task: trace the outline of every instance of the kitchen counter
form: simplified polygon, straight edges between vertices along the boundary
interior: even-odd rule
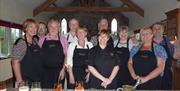
[[[11,78],[12,78],[12,70],[11,63],[11,59],[10,58],[6,59],[8,58],[4,59],[1,59],[0,62],[0,82],[5,81]]]

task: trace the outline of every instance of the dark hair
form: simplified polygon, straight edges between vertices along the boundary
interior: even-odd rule
[[[43,24],[45,25],[47,24],[43,22],[39,22],[39,24]]]
[[[150,28],[152,29],[155,25],[159,25],[163,27],[164,29],[164,25],[160,22],[155,22],[157,23],[152,24]]]
[[[108,37],[109,39],[110,35],[110,31],[106,29],[104,29],[100,31],[99,30],[98,37],[102,34],[106,34]]]
[[[46,30],[47,28],[47,27],[46,23],[42,22],[39,22],[39,26],[41,24],[45,25]]]

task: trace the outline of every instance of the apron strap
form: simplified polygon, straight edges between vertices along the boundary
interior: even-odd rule
[[[27,48],[29,47],[28,44],[26,34],[24,35],[25,41]]]
[[[129,51],[129,42],[130,38],[128,38],[127,43],[127,47]]]
[[[152,41],[151,45],[151,49],[153,53],[155,53],[154,50],[154,42]]]
[[[87,43],[86,47],[87,45],[88,51],[90,49]]]
[[[127,47],[129,50],[129,41],[130,39],[128,37],[127,42]],[[119,38],[117,43],[115,47],[118,47],[118,45],[120,42],[120,38]]]
[[[67,41],[69,40],[69,34],[68,32]]]
[[[118,47],[119,41],[120,43],[120,38],[119,38],[117,43],[115,47]]]
[[[77,49],[77,45],[76,44],[75,49]]]
[[[164,35],[163,38],[163,39],[165,43],[165,45],[167,49],[165,49],[167,53],[168,57],[169,58],[173,58],[170,54],[170,50],[166,39]]]

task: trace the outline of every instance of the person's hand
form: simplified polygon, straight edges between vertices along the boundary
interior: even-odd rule
[[[132,77],[134,80],[138,80],[140,77],[138,75],[134,74],[133,73]]]
[[[102,87],[106,88],[107,86],[107,84],[108,78],[104,78],[101,84]]]
[[[89,81],[90,73],[89,71],[85,77],[86,81],[87,84]]]
[[[108,85],[112,83],[112,80],[108,79],[106,83],[108,84],[106,85]]]
[[[60,74],[59,75],[61,80],[63,80],[65,76],[65,72],[64,67],[60,72]]]
[[[66,64],[65,65],[65,69],[68,73],[70,70],[70,65]]]
[[[102,82],[101,85],[102,87],[107,88],[107,84],[104,82]]]
[[[69,79],[69,83],[71,84],[75,84],[75,83],[74,79]]]
[[[17,87],[23,86],[24,85],[24,81],[22,80],[17,80],[15,84],[16,84]]]
[[[139,77],[139,79],[141,82],[141,84],[148,82],[150,80],[146,77]]]
[[[111,80],[107,78],[101,83],[101,86],[105,88],[110,84],[112,83],[112,80]]]

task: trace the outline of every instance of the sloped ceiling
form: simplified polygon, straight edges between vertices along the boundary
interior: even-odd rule
[[[40,5],[41,4],[47,0],[16,0],[16,2],[18,2],[22,5],[26,6],[28,8],[33,12],[33,9]],[[132,0],[132,1],[143,9],[145,8],[143,7],[151,7],[152,5],[156,5],[162,3],[162,0]],[[74,1],[72,0],[58,0],[54,3],[58,6],[59,6],[63,7],[68,5]],[[119,0],[103,0],[106,2],[110,5],[116,7],[118,7],[122,5],[122,2]],[[41,14],[48,16],[53,16],[53,14],[56,14],[51,12],[46,13],[48,12],[43,12],[39,14],[43,15]],[[127,13],[123,13],[124,15],[128,17],[129,16],[137,13],[132,12],[129,12]]]

